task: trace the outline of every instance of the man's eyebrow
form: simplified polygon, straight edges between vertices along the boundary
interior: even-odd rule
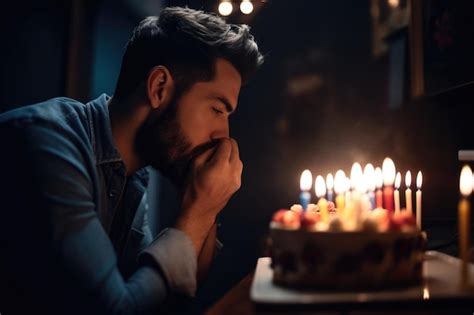
[[[224,104],[225,107],[228,113],[233,113],[235,109],[234,108],[226,98],[218,96],[215,97],[215,98]]]

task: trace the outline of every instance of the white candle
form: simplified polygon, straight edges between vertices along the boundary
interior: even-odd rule
[[[400,211],[400,198],[399,189],[401,182],[401,176],[400,172],[397,172],[395,180],[395,186],[394,197],[395,213],[399,213]]]
[[[421,190],[422,184],[422,174],[420,170],[417,175],[416,182],[417,186],[416,199],[416,220],[417,226],[421,231],[422,227],[422,194]]]
[[[371,165],[370,163],[365,166],[364,171],[364,179],[367,187],[367,191],[371,206],[371,210],[376,208],[375,199],[375,191],[376,183],[375,174],[375,170],[372,164]]]
[[[462,261],[460,278],[462,287],[465,287],[469,282],[469,271],[468,267],[469,259],[470,235],[470,203],[468,199],[472,192],[473,188],[473,176],[471,168],[466,164],[462,169],[460,177],[460,192],[462,197],[458,205],[458,216],[459,252],[459,256]]]
[[[406,209],[409,214],[411,214],[413,213],[412,206],[412,192],[410,188],[411,184],[411,172],[409,171],[407,171],[405,179],[406,189],[405,193],[406,201]]]

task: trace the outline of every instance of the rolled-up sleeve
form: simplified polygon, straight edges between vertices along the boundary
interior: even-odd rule
[[[139,261],[152,261],[161,269],[171,290],[190,296],[195,296],[197,285],[196,279],[197,267],[197,258],[193,244],[187,235],[183,232],[177,229],[171,228],[166,228],[156,238],[139,256]]]

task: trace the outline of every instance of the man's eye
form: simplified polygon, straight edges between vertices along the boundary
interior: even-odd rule
[[[223,111],[220,110],[214,107],[212,107],[213,111],[218,114],[223,114]]]

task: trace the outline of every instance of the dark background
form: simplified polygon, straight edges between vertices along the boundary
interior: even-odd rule
[[[456,232],[459,171],[462,165],[457,158],[459,149],[474,149],[472,116],[474,112],[473,33],[474,10],[470,1],[424,1],[424,32],[425,60],[422,66],[425,76],[425,94],[412,98],[412,85],[409,29],[405,27],[394,31],[385,40],[386,52],[373,56],[373,23],[371,8],[375,1],[334,0],[330,1],[293,1],[270,0],[256,3],[256,12],[248,17],[237,13],[227,18],[232,22],[250,24],[261,49],[266,56],[266,62],[249,84],[242,89],[237,113],[231,119],[231,135],[238,140],[244,165],[243,186],[222,213],[219,236],[225,246],[215,261],[212,274],[201,291],[193,310],[200,311],[213,303],[254,268],[257,257],[264,254],[264,240],[272,213],[298,201],[299,177],[303,169],[308,168],[317,176],[342,169],[348,173],[353,162],[369,163],[380,166],[385,155],[392,157],[401,173],[423,171],[423,222],[429,236],[429,247],[457,255]],[[131,0],[73,1],[48,0],[12,2],[1,12],[0,99],[0,112],[58,96],[67,96],[86,101],[105,93],[112,95],[124,48],[131,30],[145,16],[158,14],[165,5],[187,5],[195,9],[216,10],[218,1],[135,1]],[[152,228],[155,232],[171,223],[177,211],[176,196],[168,182],[155,173],[150,184]]]

